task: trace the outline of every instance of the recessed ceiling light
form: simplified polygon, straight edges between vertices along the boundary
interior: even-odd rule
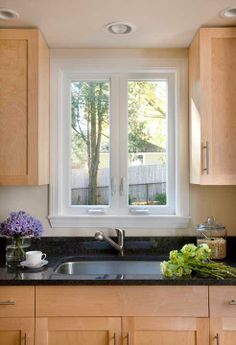
[[[222,17],[231,18],[236,18],[236,7],[232,7],[230,8],[224,9],[224,10],[220,12],[220,14]]]
[[[113,22],[111,23],[110,23],[105,26],[105,30],[109,33],[116,35],[126,35],[132,33],[136,28],[134,25],[127,22]]]
[[[8,20],[15,19],[19,17],[19,14],[15,11],[10,9],[4,8],[0,8],[0,19],[4,20]]]

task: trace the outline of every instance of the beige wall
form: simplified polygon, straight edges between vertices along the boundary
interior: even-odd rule
[[[190,185],[190,215],[192,218],[190,222],[190,226],[186,229],[178,230],[170,229],[153,229],[148,231],[140,229],[128,229],[126,234],[132,236],[139,235],[194,235],[194,224],[204,221],[207,216],[215,216],[218,222],[225,224],[228,229],[228,234],[236,236],[236,186],[202,186]],[[34,215],[43,221],[46,236],[80,236],[93,235],[96,229],[58,228],[51,229],[47,220],[48,210],[48,189],[47,185],[42,187],[0,187],[0,220],[2,221],[8,215],[10,211],[23,209],[29,213]]]

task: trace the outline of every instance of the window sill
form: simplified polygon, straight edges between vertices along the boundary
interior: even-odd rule
[[[77,216],[52,216],[52,215],[48,217],[52,228],[59,227],[69,227],[82,228],[98,228],[102,227],[109,228],[119,227],[130,228],[152,228],[156,229],[161,228],[187,228],[190,218],[191,217],[187,217],[172,215],[160,215],[156,216],[152,215],[145,216],[141,215],[136,216],[128,215],[121,216],[107,215],[93,216],[89,215]]]

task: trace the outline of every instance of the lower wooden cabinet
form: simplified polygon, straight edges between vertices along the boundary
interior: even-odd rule
[[[34,319],[32,318],[14,318],[10,317],[12,318],[1,318],[0,321],[0,344],[3,345],[33,345],[34,343]]]
[[[81,287],[66,288],[40,287],[0,287],[0,345],[236,345],[236,286],[214,286],[207,288],[197,287],[187,289],[183,286],[183,292],[190,292],[187,301],[195,298],[195,292],[202,297],[197,308],[196,302],[180,304],[182,287],[158,287],[133,287],[86,287],[87,291]]]
[[[210,328],[210,345],[235,345],[236,343],[236,316],[235,318],[231,317],[225,317],[213,318],[213,316],[210,320],[211,327]]]
[[[123,345],[209,345],[209,319],[205,318],[163,317],[130,317],[128,318],[122,318],[123,340]]]
[[[107,317],[52,317],[48,318],[36,318],[36,341],[35,345],[120,345],[121,329],[121,318]]]
[[[209,288],[210,304],[210,345],[236,345],[236,286],[212,286]]]
[[[208,318],[160,317],[64,317],[51,317],[47,318],[36,318],[36,345],[174,345],[178,344],[185,345],[209,345],[209,322]]]

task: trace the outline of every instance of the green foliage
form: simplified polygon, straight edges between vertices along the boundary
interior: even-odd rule
[[[158,202],[158,205],[166,205],[167,203],[166,193],[162,193],[155,195],[154,200]]]
[[[163,261],[161,264],[161,269],[164,276],[168,278],[179,278],[190,277],[192,273],[196,273],[204,277],[209,277],[218,279],[231,278],[236,278],[236,269],[229,266],[227,266],[222,263],[217,263],[210,260],[211,250],[206,243],[199,246],[195,246],[194,244],[185,244],[180,251],[176,250],[172,250],[169,255],[169,261]]]
[[[165,138],[164,129],[166,121],[166,97],[163,97],[161,83],[159,83],[148,81],[129,81],[128,86],[128,123],[129,129],[128,133],[129,145],[129,153],[145,152],[149,149],[144,146],[150,141],[156,140],[152,143],[163,148]],[[154,137],[150,130],[154,126],[152,125],[158,122],[158,132]]]

